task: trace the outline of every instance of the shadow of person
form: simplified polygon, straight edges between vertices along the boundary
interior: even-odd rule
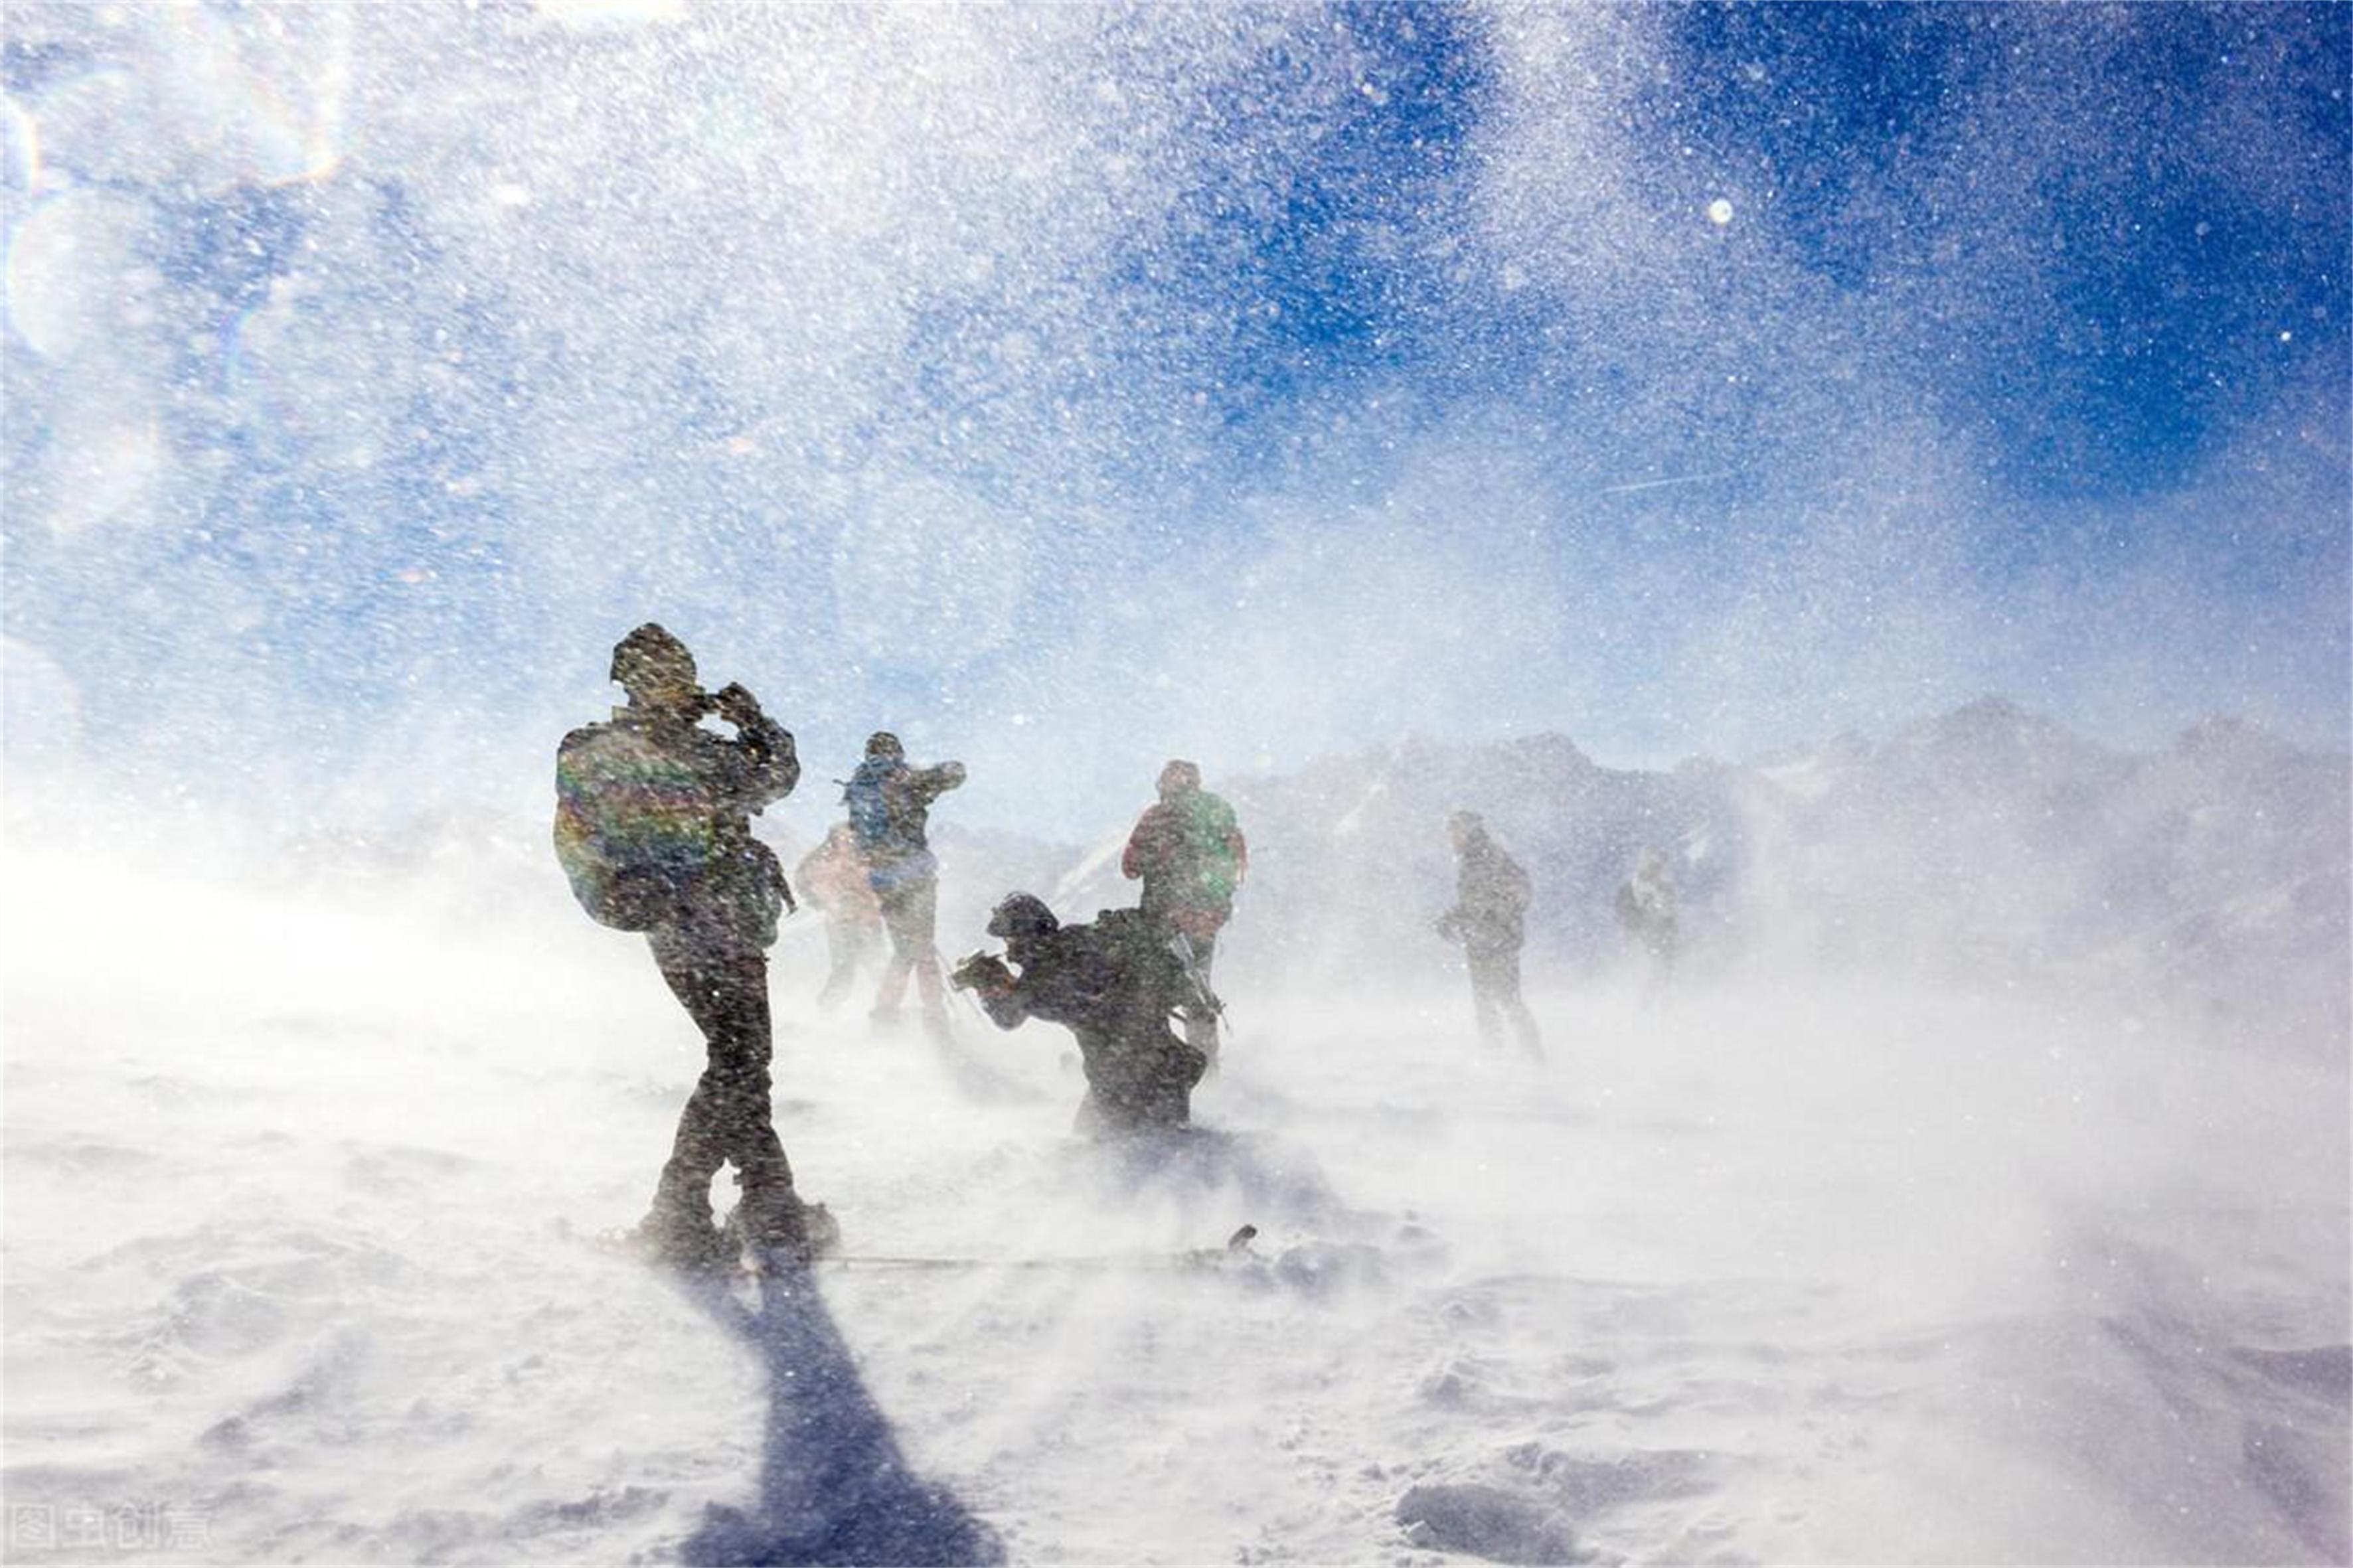
[[[807,1272],[790,1270],[762,1279],[758,1310],[748,1308],[723,1279],[685,1280],[689,1297],[754,1349],[769,1378],[769,1403],[757,1504],[753,1511],[710,1504],[702,1526],[681,1547],[681,1561],[705,1568],[755,1564],[935,1565],[1002,1563],[1005,1553],[994,1531],[970,1515],[950,1492],[914,1475],[871,1394]]]

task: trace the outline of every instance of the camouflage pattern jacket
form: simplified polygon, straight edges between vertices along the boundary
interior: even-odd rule
[[[772,942],[788,893],[775,853],[752,834],[750,817],[796,787],[800,769],[792,735],[763,715],[728,739],[677,716],[623,707],[607,722],[575,728],[561,743],[557,757],[555,850],[583,903],[608,925],[644,931],[665,958],[763,950]]]

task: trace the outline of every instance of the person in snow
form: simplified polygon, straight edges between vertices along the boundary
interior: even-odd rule
[[[1142,880],[1140,908],[1153,932],[1177,954],[1189,984],[1183,1012],[1186,1038],[1214,1065],[1219,1048],[1218,1017],[1220,1008],[1210,982],[1218,934],[1230,916],[1234,896],[1248,873],[1248,847],[1232,807],[1223,799],[1202,787],[1199,768],[1190,761],[1170,760],[1157,780],[1158,801],[1141,816],[1125,847],[1121,865],[1124,878]]]
[[[1644,948],[1650,958],[1649,994],[1656,998],[1672,981],[1678,949],[1678,889],[1672,862],[1666,851],[1648,846],[1640,852],[1633,873],[1616,893],[1615,908],[1622,924]]]
[[[833,825],[823,840],[798,862],[794,878],[802,896],[825,912],[829,969],[817,999],[819,1009],[829,1011],[838,1006],[855,983],[859,970],[882,949],[884,931],[881,905],[869,879],[869,867],[858,849],[854,826],[846,820]]]
[[[844,790],[849,816],[892,947],[870,1016],[878,1028],[894,1025],[911,973],[918,983],[926,1030],[944,1042],[950,1033],[936,947],[937,860],[927,841],[928,811],[937,797],[965,782],[965,767],[954,760],[922,769],[910,766],[898,736],[880,731],[868,739],[863,760]]]
[[[1187,981],[1174,954],[1155,938],[1138,910],[1105,910],[1092,925],[1063,926],[1042,900],[1026,892],[1008,894],[993,910],[986,930],[1007,943],[1004,958],[977,952],[957,966],[955,984],[975,991],[990,1019],[1008,1031],[1034,1017],[1063,1025],[1076,1037],[1089,1089],[1076,1118],[1077,1131],[1101,1137],[1180,1127],[1189,1122],[1189,1095],[1207,1069],[1207,1055],[1176,1036],[1169,1020],[1188,996]]]
[[[1480,816],[1462,810],[1449,818],[1450,837],[1458,865],[1457,902],[1436,921],[1440,936],[1463,945],[1470,973],[1478,1029],[1488,1047],[1501,1045],[1504,1024],[1508,1021],[1523,1048],[1532,1057],[1543,1057],[1536,1023],[1521,994],[1520,953],[1525,939],[1525,916],[1533,894],[1527,873],[1491,837]]]
[[[746,1243],[805,1258],[830,1239],[831,1222],[822,1207],[803,1203],[771,1115],[771,1030],[765,954],[790,896],[775,855],[752,834],[750,817],[793,790],[800,773],[794,740],[740,683],[704,694],[689,648],[659,625],[647,623],[616,645],[609,674],[629,699],[607,721],[576,728],[561,742],[557,762],[556,851],[584,907],[606,924],[645,933],[662,976],[705,1038],[706,1066],[684,1108],[649,1210],[634,1237],[655,1258],[689,1268],[724,1267]],[[724,1163],[733,1164],[742,1194],[724,1236],[713,1224],[710,1186]],[[733,739],[699,727],[708,714],[734,728]]]

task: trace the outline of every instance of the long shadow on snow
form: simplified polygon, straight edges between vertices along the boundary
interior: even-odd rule
[[[994,1564],[1005,1561],[1001,1543],[950,1492],[914,1475],[868,1391],[811,1278],[789,1271],[763,1279],[758,1310],[747,1309],[724,1280],[691,1280],[685,1286],[691,1299],[756,1351],[768,1376],[770,1400],[756,1510],[710,1505],[702,1527],[682,1545],[682,1561],[702,1568],[765,1564]]]

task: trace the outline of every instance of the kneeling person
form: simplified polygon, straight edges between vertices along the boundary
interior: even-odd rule
[[[1169,1020],[1190,996],[1186,978],[1175,957],[1156,942],[1136,910],[1105,910],[1092,925],[1062,926],[1043,901],[1028,893],[1013,893],[993,910],[987,931],[1007,942],[1005,959],[976,953],[957,967],[954,984],[976,992],[991,1020],[1008,1031],[1032,1017],[1062,1024],[1077,1037],[1089,1089],[1075,1125],[1084,1134],[1114,1134],[1187,1124],[1190,1092],[1207,1069],[1206,1055],[1174,1034]]]

